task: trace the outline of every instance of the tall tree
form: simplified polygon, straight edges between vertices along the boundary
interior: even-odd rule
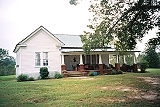
[[[84,44],[83,47],[85,53],[88,53],[93,49],[99,48],[104,49],[106,48],[108,44],[114,44],[114,46],[118,51],[122,51],[131,50],[135,48],[138,40],[141,40],[148,32],[150,30],[156,27],[159,27],[160,19],[160,1],[154,0],[94,0],[91,5],[89,9],[89,11],[93,13],[93,18],[91,21],[91,25],[87,26],[93,31],[91,32],[84,32],[84,35],[81,36],[81,39]],[[76,4],[77,0],[71,0],[70,4]]]
[[[4,64],[3,63],[3,61],[8,55],[8,51],[4,49],[0,48],[0,65]]]
[[[154,47],[160,50],[160,19],[159,21],[159,31],[156,33],[157,37],[155,38],[149,39],[148,44],[154,46],[156,46]]]
[[[0,48],[0,75],[9,75],[13,74],[11,75],[15,74],[15,66],[14,68],[15,64],[15,60],[14,57],[10,56],[9,57],[8,50]]]
[[[160,62],[158,54],[156,51],[156,47],[151,45],[148,45],[148,46],[144,53],[145,53],[145,57],[144,58],[148,63],[148,67],[153,68],[158,68],[160,64]]]

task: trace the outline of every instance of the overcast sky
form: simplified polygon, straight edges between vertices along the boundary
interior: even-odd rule
[[[27,36],[40,26],[42,25],[54,34],[82,34],[84,30],[88,29],[87,28],[86,25],[89,24],[88,19],[91,18],[91,14],[88,12],[89,4],[88,0],[82,0],[79,5],[75,6],[69,4],[69,0],[0,0],[0,48],[1,48],[9,50],[10,55],[15,57],[15,55],[13,52],[13,50],[16,44]],[[152,31],[149,36],[146,37],[144,41],[145,42],[147,41],[148,37],[153,37],[154,34],[155,36],[155,31]],[[142,44],[138,46],[140,51],[141,50],[145,47]]]

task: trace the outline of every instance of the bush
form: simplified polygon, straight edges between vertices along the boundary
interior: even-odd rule
[[[94,72],[92,71],[90,72],[89,72],[88,76],[94,76]]]
[[[63,77],[62,76],[59,72],[58,72],[56,72],[54,78],[58,79]]]
[[[88,76],[97,76],[97,72],[93,71],[89,72]]]
[[[118,70],[117,73],[118,74],[123,74],[123,71],[122,70]]]
[[[34,81],[35,79],[33,77],[29,77],[28,81]]]
[[[116,70],[112,70],[111,73],[111,75],[115,75],[116,74]]]
[[[28,79],[28,75],[24,74],[22,74],[18,76],[17,79],[18,82],[27,81]]]
[[[40,75],[42,79],[44,79],[48,78],[49,72],[48,73],[48,68],[46,67],[41,67],[40,70]]]
[[[144,62],[140,62],[139,61],[138,66],[141,71],[139,72],[144,73],[145,73],[148,66],[148,62],[146,61],[142,61]]]

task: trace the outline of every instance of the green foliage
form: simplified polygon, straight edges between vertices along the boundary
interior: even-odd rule
[[[32,77],[29,77],[28,80],[29,81],[33,81],[36,80]]]
[[[158,53],[156,51],[156,47],[152,45],[148,45],[148,46],[144,53],[145,53],[144,60],[146,60],[148,63],[148,67],[151,68],[158,68],[160,64]]]
[[[48,68],[46,67],[41,67],[40,70],[40,75],[42,79],[44,79],[48,78],[49,72],[48,73]]]
[[[88,76],[94,76],[94,71],[90,71],[88,74]]]
[[[143,64],[144,66],[147,61],[147,67],[152,68],[156,68],[160,67],[160,60],[159,53],[156,52],[156,47],[153,45],[151,45],[147,44],[146,47],[145,51],[141,54],[138,55],[138,62],[143,63],[143,62],[145,63]]]
[[[71,0],[68,2],[72,5],[77,5],[77,1],[79,0]]]
[[[88,76],[97,76],[97,72],[95,71],[90,71],[88,74]]]
[[[144,73],[145,73],[147,68],[148,68],[148,62],[144,60],[143,61],[138,63],[139,68],[141,71],[139,72]]]
[[[15,66],[15,59],[11,56],[8,55],[8,50],[0,48],[0,76],[9,75],[14,75],[16,71]]]
[[[115,71],[117,70],[112,70],[110,74],[113,75],[119,74],[123,74],[123,71],[121,70]]]
[[[56,72],[54,78],[57,79],[62,78],[62,75],[58,72]]]
[[[111,75],[116,75],[116,70],[112,70],[111,73]]]
[[[158,25],[157,23],[158,27],[158,32],[156,33],[157,37],[155,38],[153,38],[149,39],[148,44],[154,46],[156,46],[159,50],[160,48],[160,18],[158,19],[159,21]]]
[[[121,70],[119,70],[115,73],[118,74],[123,74],[123,71]]]
[[[28,75],[24,74],[22,74],[17,77],[17,82],[19,82],[28,81],[28,77],[29,79]]]
[[[8,56],[8,50],[0,48],[0,60],[1,60]]]
[[[157,26],[158,27],[160,26],[159,22],[159,11],[160,7],[159,3],[154,0],[139,0],[135,1],[115,0],[116,1],[110,0],[99,0],[101,1],[97,1],[91,2],[91,7],[90,5],[89,11],[93,13],[93,19],[89,20],[91,21],[91,25],[86,26],[88,27],[93,31],[89,32],[85,31],[83,35],[82,34],[81,39],[83,43],[83,49],[86,54],[89,54],[91,50],[93,50],[97,48],[106,50],[108,44],[110,44],[114,45],[115,49],[118,51],[123,51],[132,50],[136,47],[137,41],[137,40],[141,40],[148,32],[150,30]],[[160,40],[156,38],[157,41]]]

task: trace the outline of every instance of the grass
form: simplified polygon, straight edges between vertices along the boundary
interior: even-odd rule
[[[151,77],[156,78],[156,77],[160,78],[160,69],[147,69],[148,73],[129,73],[121,75],[103,75],[86,78],[82,79],[83,78],[69,78],[55,79],[41,80],[22,82],[16,82],[16,80],[14,76],[0,76],[0,107],[56,107],[110,107],[146,107],[159,107],[160,105],[159,101],[158,99],[150,100],[143,98],[135,98],[146,93],[146,94],[152,91],[158,93],[157,96],[159,96],[160,92],[159,87],[156,86],[145,82],[143,79],[136,77]]]
[[[15,80],[15,78],[16,80],[15,75],[11,75],[9,76],[0,76],[0,82],[3,81],[8,81]]]

